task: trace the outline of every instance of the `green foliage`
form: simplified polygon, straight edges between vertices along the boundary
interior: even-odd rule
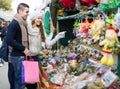
[[[104,4],[105,3],[101,4],[100,5],[100,9],[104,11],[110,10],[113,9],[120,7],[120,1],[118,0],[110,0],[109,2]]]
[[[56,8],[58,9],[62,9],[63,7],[61,3],[57,0],[51,0],[51,5]]]
[[[79,27],[79,22],[77,20],[74,24],[74,27]]]
[[[78,66],[76,67],[74,67],[70,65],[67,71],[67,73],[69,73],[71,75],[78,76],[82,73],[84,69],[84,65],[82,64],[78,64]]]
[[[120,47],[117,46],[120,45],[120,43],[116,43],[118,44],[114,44],[116,45],[112,47],[113,52],[114,54],[118,54],[119,56],[120,52]]]
[[[0,0],[0,9],[9,10],[11,10],[11,2],[13,1],[9,0]]]

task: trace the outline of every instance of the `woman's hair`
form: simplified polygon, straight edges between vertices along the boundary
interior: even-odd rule
[[[36,26],[39,28],[41,34],[42,42],[45,42],[45,36],[43,27],[42,23],[39,25]],[[32,22],[32,26],[35,22],[35,21],[34,19]]]
[[[42,42],[45,42],[45,36],[44,31],[42,23],[40,26],[40,30],[41,34]]]

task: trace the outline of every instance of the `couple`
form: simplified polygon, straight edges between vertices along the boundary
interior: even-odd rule
[[[7,44],[11,46],[12,47],[12,51],[10,55],[11,62],[13,66],[15,74],[15,85],[14,89],[24,89],[26,85],[21,82],[21,70],[22,62],[26,57],[27,56],[32,56],[32,59],[33,57],[35,61],[38,61],[38,55],[42,47],[42,42],[45,42],[48,47],[49,47],[56,43],[55,42],[61,38],[64,38],[65,34],[65,32],[62,32],[56,35],[56,37],[52,40],[45,37],[43,28],[42,23],[42,14],[39,12],[35,12],[32,14],[31,14],[27,26],[27,21],[26,21],[29,14],[29,7],[28,5],[24,3],[20,3],[17,8],[17,13],[14,17],[14,18],[11,22],[8,27],[7,35],[6,36],[6,40]],[[36,83],[34,84],[26,84],[27,89],[35,89],[37,88],[37,84]],[[52,32],[51,35],[53,35]]]

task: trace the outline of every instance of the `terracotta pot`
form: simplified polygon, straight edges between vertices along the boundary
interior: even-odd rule
[[[85,58],[85,56],[81,56],[80,59],[80,60],[84,60]]]
[[[73,45],[77,45],[79,43],[75,40],[72,41]]]
[[[71,64],[73,67],[77,67],[78,65],[77,60],[73,60],[72,59]]]

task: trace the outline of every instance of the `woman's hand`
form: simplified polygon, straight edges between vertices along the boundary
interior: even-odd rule
[[[57,39],[55,40],[58,40],[65,37],[65,35],[66,31],[64,31],[59,33],[58,33],[55,38]]]
[[[26,48],[25,47],[24,53],[26,56],[30,56],[31,55],[30,50],[29,50]]]

